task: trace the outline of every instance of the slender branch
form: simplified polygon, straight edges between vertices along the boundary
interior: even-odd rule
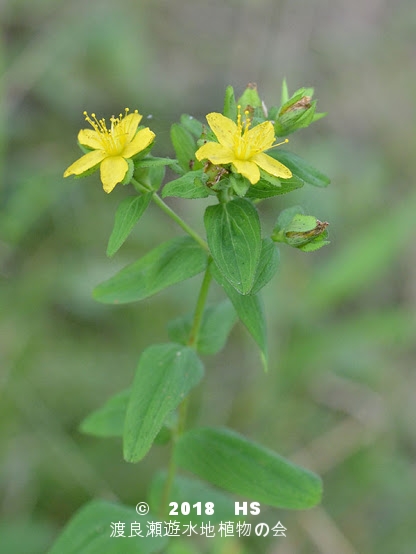
[[[133,178],[130,182],[134,183],[138,190],[146,193],[151,192],[153,201],[172,219],[187,233],[205,250],[209,252],[208,246],[205,240],[195,231],[175,212],[162,200],[155,190],[151,189],[140,183]]]
[[[210,285],[212,278],[210,270],[210,265],[213,258],[210,258],[205,272],[203,282],[202,282],[197,302],[194,314],[193,321],[189,336],[187,343],[188,346],[194,348],[196,345],[201,325],[203,314],[204,309]]]

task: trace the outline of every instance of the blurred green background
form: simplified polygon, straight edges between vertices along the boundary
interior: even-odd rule
[[[279,103],[282,78],[286,76],[291,92],[302,86],[314,86],[319,109],[329,116],[291,137],[290,148],[333,178],[329,189],[303,189],[261,207],[270,230],[280,209],[297,203],[329,225],[331,245],[311,255],[283,247],[281,272],[265,290],[269,329],[271,369],[265,376],[253,341],[242,327],[237,325],[223,354],[206,359],[207,378],[195,397],[192,418],[196,424],[227,425],[318,472],[324,479],[323,505],[303,513],[269,510],[262,519],[287,526],[287,537],[200,544],[200,552],[291,554],[410,554],[416,552],[416,405],[415,346],[416,264],[415,233],[416,13],[414,0],[334,0],[205,0],[120,0],[116,1],[4,0],[0,3],[1,40],[0,47],[1,84],[0,349],[1,551],[10,554],[43,554],[75,510],[94,496],[135,504],[143,499],[154,468],[165,465],[168,449],[156,446],[139,466],[123,463],[119,441],[82,436],[77,429],[81,420],[113,394],[130,384],[141,349],[167,340],[166,321],[193,308],[200,276],[139,304],[116,307],[96,304],[90,295],[94,286],[180,230],[152,206],[114,260],[107,259],[104,253],[118,202],[132,191],[118,187],[107,197],[96,175],[79,180],[61,178],[64,169],[80,155],[75,141],[85,109],[107,117],[129,106],[142,112],[157,135],[156,155],[172,155],[168,129],[184,111],[202,119],[208,111],[221,111],[225,86],[232,83],[239,95],[254,80],[268,105]],[[205,201],[168,200],[187,220],[200,230]]]

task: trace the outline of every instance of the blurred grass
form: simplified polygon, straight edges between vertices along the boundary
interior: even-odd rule
[[[287,539],[247,541],[246,551],[278,554],[375,552],[413,554],[416,540],[413,521],[416,493],[414,474],[416,413],[414,399],[416,271],[414,239],[415,109],[414,38],[415,10],[411,0],[358,2],[251,1],[104,1],[10,0],[0,4],[0,66],[2,70],[0,132],[1,197],[0,202],[0,354],[1,358],[0,389],[1,512],[0,543],[5,553],[41,554],[76,509],[91,497],[104,496],[135,504],[144,497],[149,477],[166,459],[166,449],[157,446],[139,467],[124,464],[119,443],[81,436],[76,428],[85,415],[130,382],[141,350],[151,343],[167,340],[165,325],[170,318],[191,310],[199,279],[178,286],[138,305],[111,307],[95,304],[90,296],[93,286],[167,237],[181,232],[152,208],[114,260],[104,256],[116,205],[129,192],[120,188],[105,196],[95,175],[81,180],[62,180],[62,172],[79,154],[75,141],[84,108],[106,116],[128,106],[152,117],[151,126],[158,133],[157,153],[170,154],[169,127],[183,111],[198,116],[221,108],[225,85],[233,84],[240,93],[249,81],[256,81],[268,105],[279,100],[281,80],[286,75],[291,90],[304,85],[315,87],[320,109],[330,112],[328,117],[292,139],[289,147],[331,176],[333,183],[328,190],[305,189],[261,207],[270,229],[280,208],[298,203],[330,225],[331,246],[314,254],[284,250],[280,274],[266,290],[271,348],[271,371],[264,375],[254,346],[244,329],[237,326],[225,351],[208,362],[206,387],[196,393],[192,418],[199,424],[228,424],[281,453],[298,459],[324,476],[325,494],[322,507],[304,514],[267,511],[270,521],[280,519],[288,529]],[[172,201],[184,217],[200,228],[204,201]],[[222,542],[215,551],[243,552],[241,543]]]

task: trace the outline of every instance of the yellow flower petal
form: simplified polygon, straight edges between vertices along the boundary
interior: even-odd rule
[[[82,145],[92,149],[97,150],[103,149],[103,144],[99,133],[94,130],[90,129],[81,129],[78,135],[78,142]]]
[[[130,158],[134,156],[143,150],[154,140],[155,134],[149,128],[145,128],[138,131],[131,142],[127,144],[122,153],[124,158]]]
[[[234,159],[232,163],[238,172],[249,180],[252,185],[258,182],[260,178],[260,173],[259,169],[256,164],[251,161],[246,161]]]
[[[71,175],[80,175],[93,168],[99,164],[104,159],[106,155],[103,151],[99,150],[95,150],[86,154],[76,161],[70,166],[67,169],[64,174],[64,178]]]
[[[122,119],[118,125],[117,129],[117,133],[124,134],[126,135],[126,140],[125,144],[126,144],[132,141],[135,135],[138,126],[143,116],[138,113],[134,112],[134,113],[129,114]]]
[[[246,140],[250,145],[254,153],[261,152],[268,149],[272,146],[275,139],[274,129],[272,124],[270,121],[266,121],[248,130]]]
[[[275,159],[268,155],[263,153],[259,153],[250,159],[265,171],[270,174],[277,177],[281,177],[285,179],[292,177],[292,173],[291,170]]]
[[[229,148],[233,148],[234,144],[234,138],[239,131],[236,124],[230,119],[226,117],[219,113],[214,112],[207,115],[206,118],[211,128],[218,140],[220,144],[224,146]]]
[[[106,193],[110,193],[118,183],[120,183],[125,177],[128,170],[128,163],[123,157],[119,156],[114,156],[112,157],[108,157],[103,160],[100,166],[100,174],[101,180],[103,184],[103,188]]]
[[[200,161],[204,159],[208,159],[210,161],[215,164],[224,164],[231,163],[235,158],[234,152],[229,148],[217,143],[213,142],[208,142],[202,146],[197,150],[195,154],[196,158]]]

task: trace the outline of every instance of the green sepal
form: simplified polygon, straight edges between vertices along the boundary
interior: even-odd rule
[[[94,166],[93,167],[88,169],[79,175],[73,174],[70,176],[76,178],[74,179],[82,178],[86,177],[92,174],[99,169],[100,165],[103,162],[100,162]],[[88,149],[84,147],[78,142],[78,145],[85,154],[90,152],[94,150]]]
[[[210,194],[210,190],[205,184],[207,176],[202,169],[195,171],[189,171],[180,177],[166,184],[162,191],[162,197],[178,197],[191,199],[200,198],[207,198]]]
[[[203,124],[198,120],[192,116],[187,114],[183,114],[180,119],[181,125],[197,139],[202,135],[203,131]]]
[[[128,163],[128,169],[125,176],[121,182],[122,185],[126,185],[130,183],[135,171],[135,165],[132,159],[129,158],[124,160]]]
[[[288,102],[289,98],[289,96],[288,87],[287,82],[285,77],[282,82],[281,95],[281,106],[282,106]]]
[[[133,196],[123,199],[119,205],[116,212],[114,226],[107,247],[107,256],[111,257],[115,254],[125,241],[131,232],[134,226],[141,217],[147,208],[152,198],[152,193],[146,193],[139,196]]]
[[[196,428],[179,437],[174,450],[174,458],[178,466],[219,487],[233,493],[249,498],[266,505],[290,509],[306,509],[314,506],[321,501],[322,491],[322,480],[315,474],[293,463],[274,452],[226,428]]]
[[[204,219],[208,243],[213,258],[220,271],[232,286],[242,294],[247,294],[251,291],[256,273],[261,251],[261,232],[259,216],[257,210],[250,201],[242,198],[237,198],[229,202],[214,205],[208,207],[205,212]]]
[[[77,144],[81,151],[85,154],[86,154],[96,149],[93,148],[90,148],[84,145],[82,145],[77,139]]]
[[[246,195],[247,191],[251,185],[250,181],[246,178],[240,174],[236,173],[230,173],[228,178],[232,189],[239,197],[243,197]]]
[[[224,302],[209,306],[204,311],[200,328],[195,345],[197,352],[203,355],[212,355],[218,353],[225,346],[228,336],[237,320],[236,312],[229,300],[222,301]],[[193,318],[193,314],[176,318],[168,323],[168,330],[169,338],[173,341],[185,345],[187,344],[192,327]]]
[[[329,232],[325,231],[320,235],[316,237],[315,237],[307,243],[297,247],[298,249],[303,251],[306,252],[312,252],[317,250],[331,243],[330,242],[330,241],[325,239],[328,237],[328,233]]]
[[[253,109],[262,107],[262,102],[260,98],[257,90],[257,86],[254,84],[249,84],[237,102],[237,105],[240,105],[243,113],[247,109]]]
[[[226,89],[224,101],[224,108],[223,112],[224,116],[236,122],[237,120],[237,104],[235,98],[234,90],[232,86],[228,86]]]
[[[304,183],[317,187],[326,187],[330,183],[330,179],[320,171],[315,168],[299,156],[289,151],[281,149],[275,149],[267,154],[279,161],[286,166],[292,171],[293,176],[299,179]]]
[[[202,163],[195,159],[196,143],[195,139],[192,135],[185,127],[178,123],[174,123],[171,128],[170,134],[172,143],[176,154],[177,160],[181,169],[185,173],[191,170],[201,169]]]

